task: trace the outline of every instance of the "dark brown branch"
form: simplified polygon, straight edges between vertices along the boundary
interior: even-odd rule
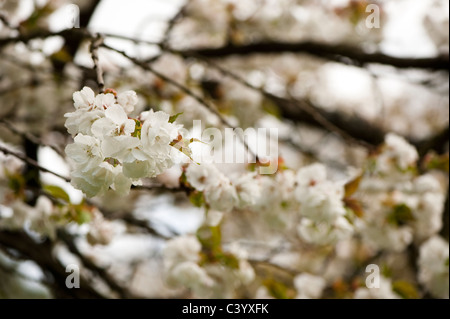
[[[278,107],[281,116],[288,120],[299,123],[303,123],[325,129],[331,132],[334,132],[353,144],[360,145],[370,149],[380,144],[384,141],[385,132],[380,128],[361,118],[350,115],[340,112],[331,112],[314,106],[307,101],[294,101],[283,98],[275,97],[270,98]],[[299,104],[308,107],[299,107]]]
[[[16,43],[20,42],[27,43],[33,39],[46,38],[54,36],[61,36],[66,39],[73,38],[85,37],[86,33],[83,29],[68,29],[57,32],[51,32],[42,28],[41,30],[34,31],[26,34],[21,34],[18,36],[14,37],[0,38],[0,48],[11,43]]]
[[[230,44],[217,48],[203,48],[190,50],[188,53],[193,53],[212,58],[220,58],[235,55],[268,54],[289,52],[310,54],[325,59],[358,66],[363,66],[367,64],[373,63],[390,65],[399,68],[415,68],[437,70],[448,70],[449,66],[449,59],[448,55],[442,55],[430,58],[403,58],[390,56],[382,53],[368,53],[359,48],[345,45],[339,45],[310,42],[291,43],[285,42],[274,42],[261,42],[238,46]]]
[[[425,156],[428,152],[428,151],[433,150],[440,154],[444,153],[446,151],[445,148],[449,141],[449,126],[448,126],[435,135],[434,135],[429,138],[422,141],[415,142],[414,145],[416,146],[421,157]]]
[[[406,57],[408,58],[390,56],[382,53],[368,53],[357,47],[346,45],[320,43],[309,41],[296,43],[269,41],[262,41],[239,46],[229,44],[221,47],[211,48],[201,48],[179,51],[179,53],[183,53],[189,55],[198,55],[210,58],[222,58],[234,55],[238,55],[243,56],[255,54],[277,54],[288,52],[309,54],[321,58],[346,64],[358,66],[364,66],[372,63],[390,65],[399,68],[413,68],[448,71],[449,65],[449,58],[448,54],[444,54],[434,57],[424,58]],[[144,43],[161,46],[162,47],[161,43],[157,43],[113,34],[109,34],[106,36],[126,39],[138,43]],[[162,48],[171,50],[170,48]]]
[[[79,22],[81,28],[76,28],[68,29],[69,32],[62,36],[65,38],[65,47],[70,56],[74,57],[87,33],[86,30],[93,15],[95,11],[101,0],[92,0],[83,5],[80,11]]]
[[[139,219],[135,217],[128,213],[129,214],[124,214],[123,216],[119,217],[122,221],[126,222],[129,225],[134,226],[143,230],[147,233],[156,237],[164,240],[168,240],[171,239],[171,236],[166,236],[157,231],[156,229],[151,226],[147,220]],[[172,237],[177,235],[175,232]]]

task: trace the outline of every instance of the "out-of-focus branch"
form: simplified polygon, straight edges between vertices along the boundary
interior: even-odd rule
[[[368,53],[358,47],[348,45],[320,43],[311,41],[297,42],[262,41],[238,46],[231,44],[219,47],[209,48],[208,47],[178,51],[188,55],[198,55],[210,58],[222,58],[237,55],[243,56],[255,54],[277,54],[289,52],[296,53],[304,53],[328,60],[334,61],[349,65],[360,66],[364,66],[372,63],[390,65],[399,68],[413,68],[448,71],[449,67],[449,58],[448,54],[442,54],[438,56],[426,58],[402,57],[394,57],[380,52],[374,53]],[[144,43],[162,46],[161,43],[151,42],[112,34],[108,34],[107,36],[125,39],[135,42]],[[171,48],[162,48],[166,50]]]
[[[375,63],[389,65],[399,68],[413,68],[448,71],[449,67],[449,55],[443,55],[427,58],[412,58],[395,57],[380,53],[368,53],[357,47],[313,42],[301,42],[297,43],[279,42],[271,41],[273,42],[260,42],[237,46],[230,44],[221,47],[213,48],[203,48],[184,50],[183,53],[191,55],[199,55],[210,58],[221,58],[236,55],[244,56],[255,54],[269,54],[289,52],[309,54],[321,58],[346,64],[358,66],[364,66],[368,64]],[[44,38],[58,35],[64,37],[70,44],[75,43],[79,44],[83,38],[89,37],[89,32],[85,29],[85,25],[77,29],[69,29],[58,32],[51,32],[47,30],[40,30],[27,34],[22,34],[16,37],[4,38],[0,39],[0,47],[10,43],[23,42],[27,42],[36,38]],[[121,38],[136,42],[154,44],[158,45],[164,49],[163,41],[157,43],[110,34],[108,36]]]
[[[139,219],[133,216],[132,214],[128,213],[129,214],[125,214],[119,218],[125,222],[129,225],[134,226],[143,230],[147,233],[156,237],[156,238],[160,238],[164,240],[168,240],[172,237],[166,236],[157,231],[156,230],[155,228],[151,227],[151,226],[147,220]],[[175,232],[173,236],[177,235]]]
[[[53,32],[43,29],[38,30],[25,34],[21,34],[15,37],[0,38],[0,48],[11,43],[16,43],[20,42],[27,43],[30,41],[35,39],[46,38],[54,36],[61,36],[66,39],[74,38],[82,38],[86,36],[87,32],[83,29],[67,29],[57,32]]]
[[[268,54],[289,52],[310,54],[325,59],[358,66],[363,66],[367,64],[373,63],[390,65],[399,68],[415,68],[437,70],[448,70],[449,66],[449,59],[448,55],[442,55],[430,58],[403,58],[390,56],[382,53],[368,53],[357,47],[313,42],[300,42],[296,43],[270,41],[253,43],[240,46],[236,46],[232,44],[216,48],[202,48],[189,50],[185,53],[196,54],[211,58],[220,58],[235,55]]]
[[[320,108],[313,105],[308,100],[297,100],[279,97],[272,94],[263,89],[253,85],[238,75],[224,68],[207,58],[198,54],[191,54],[179,51],[171,51],[177,53],[185,57],[193,57],[204,61],[224,75],[233,79],[246,87],[258,92],[268,99],[275,103],[278,107],[282,116],[289,120],[296,122],[305,122],[311,125],[320,127],[341,137],[349,143],[362,146],[370,149],[382,142],[384,138],[384,132],[379,128],[360,118],[346,116],[339,112],[327,112]]]
[[[310,102],[306,100],[302,101],[292,100],[276,97],[272,97],[272,99],[278,107],[281,116],[288,120],[299,123],[305,123],[316,127],[323,128],[328,131],[335,133],[340,136],[345,140],[355,145],[359,145],[371,149],[383,142],[385,133],[382,129],[363,119],[337,111],[327,111],[318,107],[313,106]]]
[[[420,155],[422,157],[427,154],[428,151],[433,150],[440,154],[444,153],[445,151],[445,146],[448,144],[449,140],[449,126],[446,127],[446,128],[434,135],[429,138],[422,141],[418,141],[414,143],[417,148]]]
[[[66,49],[70,56],[74,57],[80,46],[83,40],[87,36],[88,32],[86,32],[86,28],[87,28],[92,17],[101,0],[93,0],[88,2],[87,2],[82,6],[80,10],[79,23],[80,28],[74,28],[66,30],[68,31],[73,31],[64,34],[63,36],[65,39],[65,43],[64,45]]]

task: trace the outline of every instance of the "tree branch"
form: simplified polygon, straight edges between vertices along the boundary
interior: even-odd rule
[[[449,65],[449,59],[448,55],[442,55],[430,58],[403,58],[390,56],[382,53],[368,53],[357,47],[313,42],[304,42],[294,43],[284,42],[269,41],[265,42],[252,43],[240,46],[236,46],[232,44],[216,48],[202,48],[189,50],[185,53],[192,53],[211,58],[220,58],[235,55],[268,54],[289,52],[310,54],[322,58],[346,64],[361,66],[372,63],[391,65],[398,68],[415,68],[435,70],[444,70],[448,71]]]
[[[225,76],[229,77],[240,83],[246,87],[258,92],[278,106],[282,116],[289,120],[296,122],[305,122],[311,125],[320,127],[341,137],[349,143],[365,147],[371,149],[383,141],[385,133],[381,129],[362,119],[354,117],[350,118],[339,112],[328,112],[319,107],[312,105],[308,100],[298,100],[283,98],[274,95],[261,88],[254,86],[238,75],[224,68],[207,58],[198,54],[182,52],[182,51],[171,50],[170,52],[181,55],[184,57],[193,57],[203,61],[220,72]]]
[[[449,140],[449,126],[446,127],[446,128],[434,135],[429,138],[422,141],[418,141],[414,143],[418,150],[420,156],[422,157],[426,155],[428,151],[433,150],[434,150],[438,153],[441,154],[445,152],[445,147]]]

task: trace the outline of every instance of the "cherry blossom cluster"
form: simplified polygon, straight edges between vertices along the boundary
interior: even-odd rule
[[[140,183],[140,178],[156,176],[172,166],[177,150],[170,144],[179,137],[178,126],[170,121],[169,115],[161,111],[156,112],[152,110],[143,112],[136,118],[130,118],[129,114],[133,111],[138,101],[138,97],[134,91],[127,91],[117,94],[113,91],[96,95],[90,88],[84,86],[82,90],[73,94],[75,112],[64,114],[67,119],[65,125],[70,133],[74,138],[74,143],[67,146],[65,150],[67,155],[75,163],[75,168],[71,174],[73,186],[81,190],[89,197],[105,193],[110,188],[121,194],[127,194],[132,184]]]
[[[198,298],[232,298],[234,290],[242,284],[244,285],[248,284],[254,280],[255,276],[254,270],[247,260],[247,256],[246,252],[236,245],[230,247],[221,255],[226,256],[227,260],[222,259],[222,262],[209,262],[205,259],[206,255],[200,242],[197,238],[191,235],[187,235],[177,237],[168,241],[164,250],[164,262],[166,273],[166,280],[169,285],[175,287],[182,287],[189,288],[194,296]]]
[[[359,224],[360,231],[368,244],[378,249],[384,249],[396,251],[403,251],[414,239],[422,241],[438,233],[442,226],[442,215],[445,198],[443,187],[437,177],[430,173],[422,175],[416,175],[416,164],[418,157],[416,149],[402,138],[392,134],[386,136],[385,144],[371,167],[371,173],[362,180],[359,190],[363,203],[366,208],[365,217]]]
[[[233,208],[242,209],[248,209],[269,214],[274,211],[285,210],[288,216],[283,217],[288,218],[298,216],[302,218],[298,226],[298,232],[301,238],[308,242],[318,244],[329,244],[350,236],[353,232],[353,227],[345,217],[347,211],[344,206],[343,200],[344,194],[344,185],[327,179],[326,167],[321,164],[313,164],[302,168],[296,172],[292,170],[286,170],[278,173],[273,176],[259,175],[254,172],[248,172],[232,181],[221,172],[213,164],[190,164],[186,170],[186,181],[196,190],[203,193],[205,202],[209,208],[223,212],[230,212]]]
[[[433,236],[421,245],[419,252],[418,264],[419,268],[419,280],[434,297],[449,299],[449,243],[439,236]]]

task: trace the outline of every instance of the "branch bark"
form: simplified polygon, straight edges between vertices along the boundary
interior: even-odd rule
[[[269,54],[289,52],[310,54],[322,58],[351,65],[362,66],[373,63],[390,65],[399,68],[415,68],[435,70],[444,70],[448,71],[449,65],[449,59],[448,55],[441,55],[436,57],[424,58],[417,58],[411,57],[407,58],[390,56],[379,52],[373,53],[368,53],[357,47],[338,44],[339,45],[313,42],[302,42],[294,43],[284,42],[269,41],[265,42],[252,43],[240,46],[236,46],[231,44],[216,48],[200,48],[187,51],[189,53],[193,53],[212,58],[221,58],[236,55]]]

